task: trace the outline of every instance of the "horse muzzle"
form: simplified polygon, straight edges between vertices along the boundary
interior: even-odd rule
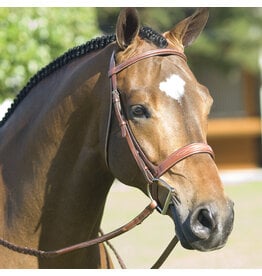
[[[231,231],[232,231],[234,218],[233,203],[232,201],[228,199],[226,206],[222,209],[212,202],[199,205],[191,211],[185,211],[185,207],[183,210],[181,205],[177,205],[177,200],[172,204],[170,206],[171,215],[175,223],[176,233],[180,241],[182,246],[187,249],[195,249],[201,251],[210,251],[222,248],[225,244]]]

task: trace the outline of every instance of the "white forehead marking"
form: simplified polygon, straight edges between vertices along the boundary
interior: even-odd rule
[[[185,87],[185,81],[179,76],[175,74],[173,74],[164,81],[159,84],[159,86],[160,90],[164,92],[169,96],[176,100],[181,104],[181,100],[185,92],[184,85]]]

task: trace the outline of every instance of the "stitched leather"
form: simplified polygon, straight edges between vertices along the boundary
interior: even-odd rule
[[[130,58],[118,65],[110,66],[110,68],[108,74],[109,77],[112,77],[113,75],[118,73],[131,65],[136,63],[141,60],[151,57],[156,56],[171,55],[175,55],[180,57],[186,61],[187,61],[187,59],[185,55],[181,52],[171,49],[154,49],[156,50],[151,50],[141,54],[135,56]]]

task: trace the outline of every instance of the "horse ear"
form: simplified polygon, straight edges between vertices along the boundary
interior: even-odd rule
[[[133,8],[124,8],[120,13],[117,21],[116,30],[116,38],[118,46],[122,49],[124,49],[128,47],[131,43],[139,31],[139,19],[137,10]]]
[[[192,44],[200,34],[204,28],[208,19],[209,13],[208,9],[206,8],[200,8],[196,10],[194,14],[178,23],[172,30],[167,33],[166,32],[166,37],[170,40],[175,42],[179,41],[184,47],[186,47]]]

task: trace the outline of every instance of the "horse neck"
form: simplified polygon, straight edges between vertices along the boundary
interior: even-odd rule
[[[59,70],[40,82],[26,97],[5,125],[0,131],[0,172],[0,184],[7,193],[5,199],[5,211],[4,219],[6,236],[18,240],[20,236],[19,243],[26,241],[26,246],[37,246],[39,236],[32,240],[32,235],[40,235],[40,247],[48,251],[96,236],[100,223],[107,194],[113,180],[112,176],[106,167],[104,157],[105,130],[107,124],[109,101],[109,82],[107,78],[107,70],[112,49],[112,44],[96,53],[73,62]],[[6,139],[1,139],[4,134]]]

